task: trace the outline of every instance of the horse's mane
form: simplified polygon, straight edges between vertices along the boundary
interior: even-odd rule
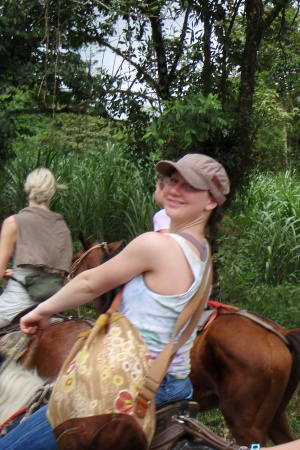
[[[29,402],[40,387],[44,384],[44,380],[39,376],[36,370],[32,371],[25,369],[20,365],[13,361],[12,360],[0,375],[0,390],[1,394],[0,401],[0,424],[4,423],[10,417],[21,409],[27,406]]]

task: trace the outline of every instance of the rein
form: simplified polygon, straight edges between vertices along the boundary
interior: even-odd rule
[[[6,356],[0,367],[0,376],[12,360],[13,361],[17,362],[19,359],[25,352],[29,346],[32,341],[31,336],[26,334],[22,333],[18,338],[16,342],[12,347],[8,347],[8,349],[6,352]],[[40,343],[40,337],[37,337],[34,341],[32,347],[28,353],[23,363],[23,367],[26,368],[33,357]],[[59,323],[63,320],[60,318],[51,318],[51,325],[54,324]],[[8,332],[7,334],[9,335],[12,333]],[[0,339],[1,342],[1,336]]]
[[[41,407],[47,404],[48,404],[50,396],[52,392],[54,385],[54,383],[48,384],[50,383],[45,383],[38,389],[26,409],[26,413],[20,422],[20,424],[23,422],[31,415]]]
[[[103,248],[106,253],[109,254],[107,242],[103,242],[95,245],[82,254],[72,265],[70,269],[70,272],[67,278],[67,282],[71,281],[72,277],[73,278],[76,271],[78,267],[84,258],[93,250],[99,248]]]
[[[2,433],[6,426],[15,419],[21,415],[27,412],[27,407],[23,407],[23,408],[16,412],[6,420],[5,421],[0,427],[0,438],[2,437]]]
[[[6,432],[5,428],[13,422],[17,417],[23,416],[17,425],[23,422],[36,411],[41,407],[47,404],[49,400],[54,384],[55,383],[47,384],[45,383],[38,389],[32,399],[30,400],[29,405],[22,408],[16,412],[2,423],[0,426],[0,438],[5,436]]]

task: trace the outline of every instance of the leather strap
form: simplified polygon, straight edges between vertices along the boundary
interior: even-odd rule
[[[171,448],[172,448],[173,444],[179,439],[187,433],[180,423],[174,423],[166,429],[160,434],[152,439],[150,447],[150,450],[167,450]]]
[[[216,449],[221,450],[249,450],[248,447],[241,447],[234,443],[230,442],[216,434],[196,419],[186,416],[175,418],[174,422],[160,433],[154,436],[150,446],[150,450],[170,450],[173,446],[181,437],[186,436],[190,438],[196,439],[196,441],[200,440],[205,443],[211,445]],[[199,448],[202,448],[199,443]]]
[[[20,284],[21,284],[26,290],[28,286],[24,283],[12,276],[9,278],[14,281],[19,283]]]
[[[241,447],[238,445],[227,441],[216,434],[196,419],[192,418],[185,417],[180,425],[185,429],[186,433],[191,435],[194,437],[202,439],[206,442],[212,445],[219,450],[240,450]],[[247,447],[244,448],[247,449]]]
[[[239,309],[234,313],[240,315],[249,319],[258,324],[277,335],[284,343],[287,347],[290,347],[290,344],[286,337],[279,332],[271,325],[264,321],[254,314],[247,312],[249,311]]]
[[[123,286],[120,288],[115,296],[113,301],[111,305],[107,311],[106,310],[106,314],[110,315],[118,310],[119,307],[121,303],[123,290]]]

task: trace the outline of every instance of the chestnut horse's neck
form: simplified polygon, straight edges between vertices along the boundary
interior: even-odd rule
[[[73,264],[70,270],[70,274],[68,278],[68,281],[77,275],[86,270],[94,268],[106,262],[110,259],[115,256],[115,253],[123,243],[123,241],[108,244],[105,242],[99,243],[98,241],[91,243],[85,238],[82,238],[81,243],[82,241],[83,248],[80,252],[76,253],[73,258]],[[107,311],[109,308],[118,290],[114,289],[94,300],[97,316]]]
[[[97,249],[102,249],[104,253],[103,259],[102,260],[99,264],[99,265],[104,262],[106,258],[109,259],[109,251],[108,246],[106,242],[101,242],[103,243],[96,243],[92,244],[92,246],[83,253],[74,262],[71,267],[70,272],[67,278],[67,281],[70,281],[75,275],[77,271],[79,273],[83,270],[79,270],[82,263],[84,259],[88,257],[89,254],[93,251]]]

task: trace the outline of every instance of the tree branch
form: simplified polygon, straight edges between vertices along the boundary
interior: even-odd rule
[[[169,72],[169,77],[168,75],[169,82],[172,82],[175,77],[175,75],[178,63],[183,51],[184,42],[187,30],[189,16],[190,16],[191,9],[189,8],[188,8],[185,15],[181,33],[179,41],[181,43],[178,45],[177,52],[176,50],[174,61]]]

